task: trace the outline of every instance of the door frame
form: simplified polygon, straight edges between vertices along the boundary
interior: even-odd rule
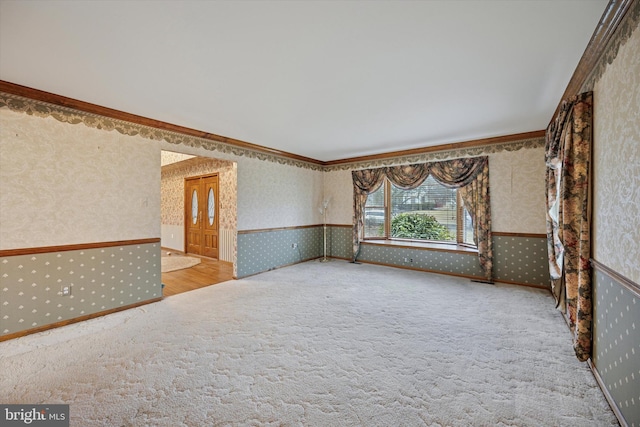
[[[216,236],[216,245],[217,257],[211,259],[219,259],[219,243],[220,239],[219,232],[219,213],[220,195],[219,184],[220,180],[218,172],[201,175],[191,176],[184,178],[184,208],[183,212],[184,232],[184,253],[188,255],[189,241],[189,222],[191,215],[192,206],[191,205],[191,195],[188,190],[188,181],[194,181],[198,180],[201,184],[205,178],[217,177],[217,190],[215,196],[215,214],[215,223],[218,224]],[[198,210],[204,209],[206,205],[206,195],[200,187],[198,205]],[[202,237],[199,247],[200,247],[200,254],[191,253],[194,255],[203,256],[204,235],[204,231]],[[202,214],[202,221],[204,221],[206,215]],[[201,197],[205,203],[201,203],[200,198]]]

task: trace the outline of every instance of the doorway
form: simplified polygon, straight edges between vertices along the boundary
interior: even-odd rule
[[[185,253],[195,254],[217,259],[219,255],[219,204],[218,173],[207,175],[185,178],[185,204],[184,208],[185,228]]]

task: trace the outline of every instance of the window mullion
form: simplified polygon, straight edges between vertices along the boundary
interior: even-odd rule
[[[385,177],[384,181],[385,191],[384,190],[385,218],[384,229],[385,239],[391,239],[391,199],[392,201],[391,194],[391,184],[389,179]]]
[[[456,191],[456,240],[458,244],[463,243],[464,239],[464,215],[462,199],[459,191]]]

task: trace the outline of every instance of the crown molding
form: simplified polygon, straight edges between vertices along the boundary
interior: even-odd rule
[[[190,137],[202,140],[198,145],[211,149],[260,159],[287,163],[300,167],[323,170],[334,170],[394,163],[404,163],[442,157],[442,153],[465,150],[471,155],[482,153],[481,147],[489,147],[490,152],[537,147],[544,136],[544,130],[426,147],[336,160],[327,162],[227,137],[124,112],[5,81],[0,80],[0,92],[100,117],[140,126],[161,132],[144,132],[145,136],[155,139],[164,139],[172,143],[180,143],[189,142]],[[554,120],[564,99],[568,98],[584,90],[589,90],[602,74],[607,63],[612,62],[620,45],[626,40],[637,25],[640,14],[640,3],[635,0],[610,0],[550,121]],[[112,125],[111,127],[121,131],[125,126]],[[54,115],[49,112],[37,111],[42,115]],[[135,134],[131,129],[126,129],[126,133]]]
[[[324,165],[321,161],[287,152],[219,135],[201,131],[117,110],[59,95],[0,80],[0,91],[17,96],[79,111],[90,114],[170,132],[194,137],[225,144],[239,148],[275,156],[318,165]]]
[[[83,123],[87,126],[108,131],[114,130],[125,135],[139,135],[150,140],[163,140],[172,144],[181,144],[200,147],[212,151],[315,170],[326,171],[385,166],[393,164],[404,164],[447,159],[456,156],[475,156],[507,150],[513,151],[525,148],[536,148],[544,144],[544,131],[536,131],[441,145],[326,162],[321,161],[191,129],[139,116],[0,80],[0,107],[6,107],[13,111],[41,117],[52,117],[60,121],[71,124]]]
[[[561,107],[563,101],[583,91],[592,90],[594,84],[604,72],[607,63],[611,63],[617,54],[619,46],[626,40],[637,24],[640,7],[639,1],[633,0],[610,0],[569,82],[551,119],[550,124],[554,121]],[[622,28],[626,31],[618,31]],[[626,20],[628,15],[631,19]],[[631,9],[632,13],[628,13]]]
[[[396,151],[366,156],[355,157],[332,161],[325,162],[325,166],[331,167],[345,164],[364,163],[386,160],[418,156],[431,153],[446,151],[452,151],[470,148],[482,147],[499,144],[510,143],[525,140],[544,138],[545,134],[544,130],[535,131],[496,137],[479,139],[461,142],[444,144],[407,150]]]

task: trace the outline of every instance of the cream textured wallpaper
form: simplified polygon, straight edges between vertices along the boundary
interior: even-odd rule
[[[0,113],[0,249],[9,249],[152,238],[160,237],[160,148],[158,143],[138,136],[129,136],[79,125],[69,125],[51,117],[43,118],[16,112],[3,108]]]
[[[545,211],[545,170],[544,147],[532,149],[524,149],[490,154],[490,183],[493,231],[498,232],[546,234]]]
[[[269,161],[268,156],[251,157],[242,155],[241,151],[237,154],[216,151],[212,152],[203,147],[171,144],[167,142],[161,142],[162,149],[200,156],[237,162],[237,230],[251,230],[320,224],[323,218],[318,211],[323,199],[323,171],[315,168],[304,168],[286,161],[279,162]]]
[[[533,233],[542,234],[546,233],[544,205],[545,201],[544,179],[545,175],[544,147],[522,148],[512,151],[506,150],[489,154],[492,216],[493,231],[516,233]],[[333,200],[328,213],[328,222],[332,224],[352,224],[353,196],[351,171],[339,170],[334,170],[325,173],[325,194]]]
[[[323,220],[318,210],[322,203],[323,197],[323,172],[309,169],[263,161],[251,158],[238,158],[238,230],[246,230],[320,224]]]
[[[635,282],[640,283],[640,30],[636,28],[628,41],[621,46],[617,56],[594,87],[594,152],[593,255],[595,259]]]
[[[325,197],[329,198],[330,202],[327,211],[327,223],[332,224],[352,224],[353,210],[353,187],[351,174],[351,170],[333,170],[325,173],[324,180],[324,191]]]

